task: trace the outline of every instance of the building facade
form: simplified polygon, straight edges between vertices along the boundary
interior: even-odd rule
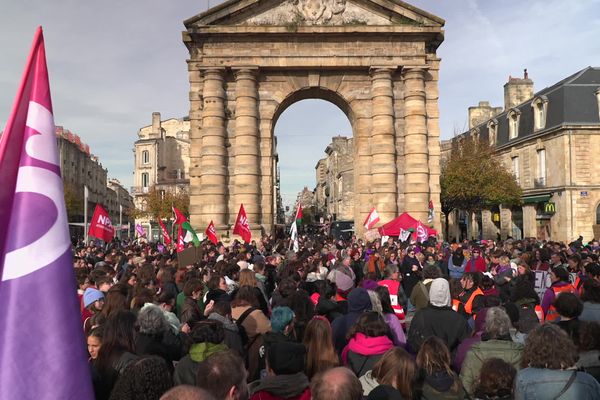
[[[161,114],[155,111],[152,115],[152,124],[141,128],[138,132],[138,139],[134,144],[134,185],[131,191],[133,195],[135,208],[142,211],[146,211],[146,199],[151,188],[161,191],[168,191],[177,193],[182,192],[189,193],[190,143],[189,135],[190,123],[188,118],[177,119],[173,118],[161,121]],[[142,224],[148,233],[150,239],[158,239],[160,230],[155,220],[152,224],[149,217],[140,217],[134,222]]]
[[[354,212],[354,183],[355,179],[354,168],[354,139],[341,136],[332,137],[332,142],[326,147],[325,152],[327,156],[319,161],[315,167],[317,184],[315,190],[315,197],[317,204],[316,208],[322,212],[322,216],[332,221],[337,220],[353,220]]]
[[[600,236],[600,166],[595,157],[600,151],[600,68],[589,67],[578,72],[549,87],[534,94],[533,83],[525,73],[523,78],[510,78],[505,87],[505,105],[502,113],[485,103],[469,109],[470,130],[451,140],[458,140],[466,135],[476,135],[494,146],[496,154],[508,170],[512,171],[523,191],[522,206],[509,208],[503,207],[485,211],[472,217],[458,210],[450,219],[451,225],[449,237],[463,236],[488,238],[511,237],[518,239],[524,237],[533,237],[569,242],[582,235],[586,241]],[[447,144],[442,144],[442,149],[451,150]]]

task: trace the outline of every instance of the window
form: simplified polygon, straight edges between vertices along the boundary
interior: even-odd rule
[[[487,126],[488,130],[488,138],[490,146],[494,146],[496,142],[497,136],[498,121],[495,119],[493,119],[488,122]]]
[[[147,188],[149,183],[149,174],[147,173],[142,173],[141,176],[142,186],[143,188]]]
[[[546,96],[542,96],[536,98],[532,103],[533,112],[534,118],[534,131],[540,130],[545,128],[546,124],[546,120],[547,108],[548,101]]]
[[[143,152],[142,150],[142,163],[144,164],[148,164],[150,163],[149,156],[149,152],[148,150],[144,150]]]
[[[513,139],[518,137],[519,126],[520,116],[521,112],[517,109],[513,109],[509,111],[507,115],[509,131],[509,140]]]
[[[537,158],[538,174],[537,179],[539,184],[543,186],[545,186],[546,182],[546,158],[545,149],[539,149],[537,152]]]
[[[516,181],[520,184],[520,178],[519,161],[519,157],[517,156],[513,157],[512,158],[512,171]]]

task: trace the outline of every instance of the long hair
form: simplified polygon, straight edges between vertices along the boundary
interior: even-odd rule
[[[372,377],[381,385],[388,385],[392,386],[401,392],[403,399],[413,400],[413,388],[417,374],[416,364],[412,358],[404,349],[396,347],[387,351],[382,357],[374,366],[372,370]]]
[[[309,380],[316,374],[337,366],[339,365],[339,359],[336,353],[333,343],[332,329],[328,320],[323,317],[314,317],[307,325],[305,330],[303,343],[307,350],[305,372]]]
[[[427,375],[431,375],[435,372],[444,372],[455,379],[452,388],[454,390],[458,388],[458,381],[455,374],[452,370],[450,365],[451,361],[450,353],[445,343],[439,338],[434,336],[430,336],[423,343],[416,357],[416,363],[417,367],[424,371]]]
[[[109,371],[113,363],[125,352],[135,353],[135,329],[136,317],[132,312],[126,311],[119,311],[115,314],[107,319],[104,330],[102,345],[98,353],[97,364],[99,371]]]
[[[256,287],[258,286],[257,279],[256,279],[254,271],[249,269],[245,269],[239,272],[239,286],[241,287],[248,286],[252,287]]]
[[[378,286],[375,290],[378,296],[381,306],[383,314],[391,314],[395,315],[395,312],[391,304],[391,300],[388,288],[386,286],[382,286],[378,285]]]

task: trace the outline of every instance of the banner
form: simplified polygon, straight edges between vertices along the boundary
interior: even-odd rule
[[[99,204],[97,204],[88,230],[88,235],[102,240],[106,242],[110,242],[113,239],[115,231],[113,227],[109,216],[106,210]]]
[[[368,215],[364,223],[364,227],[368,230],[373,228],[380,220],[380,218],[377,211],[376,210],[374,206]]]
[[[211,219],[210,223],[207,228],[205,233],[206,233],[208,240],[210,240],[213,244],[217,245],[218,241],[218,239],[216,233],[216,232],[213,221]]]
[[[161,229],[164,241],[164,242],[166,245],[170,245],[172,241],[172,240],[163,222],[162,223],[162,219],[159,218],[158,221],[159,224]]]
[[[245,243],[249,243],[251,239],[251,233],[245,210],[242,203],[241,204],[233,231],[233,233],[241,236]]]

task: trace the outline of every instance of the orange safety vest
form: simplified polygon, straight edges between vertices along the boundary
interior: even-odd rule
[[[387,287],[390,295],[390,299],[391,305],[394,311],[396,316],[401,324],[405,324],[405,312],[402,306],[399,302],[398,295],[400,288],[400,282],[398,281],[387,279],[389,280],[383,280],[378,282],[378,285]]]
[[[542,308],[540,304],[536,305],[534,309],[536,316],[537,316],[540,323],[540,324],[544,323],[544,313]]]
[[[576,289],[570,284],[558,287],[554,286],[551,287],[555,295],[555,299],[562,293],[576,293]],[[560,317],[555,308],[552,304],[548,310],[545,317],[545,321],[549,321],[551,322],[559,320]]]
[[[460,302],[458,299],[452,299],[452,309],[456,312],[458,312],[459,308]]]
[[[480,295],[484,295],[483,291],[479,288],[477,288],[471,295],[469,299],[467,301],[464,306],[465,308],[465,312],[469,314],[470,316],[472,313],[472,304],[476,296]]]

